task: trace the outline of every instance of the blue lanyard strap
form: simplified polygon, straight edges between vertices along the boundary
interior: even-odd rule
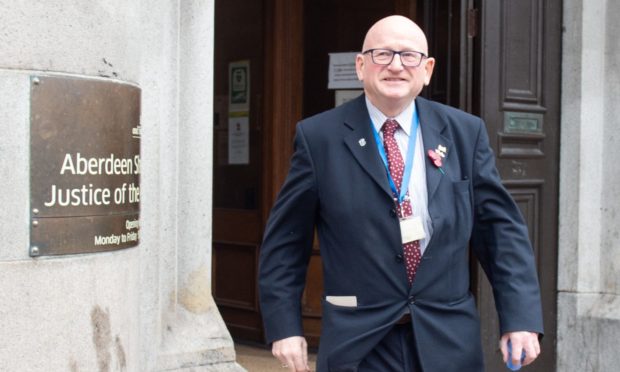
[[[375,126],[371,118],[371,124],[378,149],[387,172],[390,187],[394,195],[398,195],[398,204],[401,205],[408,191],[410,178],[414,159],[414,153],[417,135],[417,129],[419,125],[419,118],[417,114],[417,110],[414,111],[412,120],[413,124],[411,132],[409,136],[405,166],[402,182],[400,186],[400,193],[398,193],[396,186],[390,172],[387,157],[383,143]]]

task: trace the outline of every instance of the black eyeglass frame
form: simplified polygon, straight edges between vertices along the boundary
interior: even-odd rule
[[[362,52],[362,54],[366,54],[370,53],[371,59],[374,64],[386,66],[389,65],[393,62],[394,57],[398,54],[400,58],[402,65],[408,67],[416,67],[420,66],[423,60],[429,58],[426,54],[422,52],[411,50],[405,50],[397,51],[389,49],[383,48],[372,48]],[[379,51],[384,51],[391,52],[392,56],[388,63],[379,63],[375,61],[375,57],[373,52],[378,50]],[[401,53],[418,53],[421,57],[419,61],[416,65],[406,64],[402,57]]]

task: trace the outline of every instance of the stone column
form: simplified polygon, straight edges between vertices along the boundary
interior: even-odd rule
[[[562,125],[560,179],[558,333],[558,371],[609,371],[617,369],[618,340],[620,336],[620,214],[620,145],[620,109],[618,103],[620,92],[620,51],[618,42],[620,5],[617,1],[595,0],[591,1],[565,0],[564,5],[564,26],[562,74]]]
[[[242,371],[235,361],[233,344],[211,296],[212,85],[214,0],[81,1],[77,0],[21,1],[0,0],[0,194],[2,217],[0,230],[0,369],[14,371]],[[30,78],[34,75],[70,76],[138,86],[142,90],[141,190],[140,243],[138,247],[110,252],[33,258],[29,257],[30,215]]]

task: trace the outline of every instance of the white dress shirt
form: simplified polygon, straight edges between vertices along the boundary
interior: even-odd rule
[[[426,237],[420,241],[420,246],[421,254],[424,254],[432,233],[432,226],[430,217],[428,211],[428,202],[423,141],[420,127],[424,123],[420,123],[415,134],[415,145],[414,158],[408,190],[414,216],[421,216]],[[400,114],[392,118],[399,123],[399,127],[396,131],[395,138],[402,156],[405,161],[413,122],[413,115],[416,109],[414,99],[411,104],[404,109]],[[366,103],[373,125],[383,141],[383,133],[381,129],[388,117],[372,104],[366,96]]]

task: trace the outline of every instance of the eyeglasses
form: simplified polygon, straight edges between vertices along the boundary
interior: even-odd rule
[[[404,66],[411,67],[416,67],[420,65],[423,59],[428,58],[428,56],[422,52],[412,51],[396,51],[388,49],[369,49],[361,53],[363,54],[370,53],[373,63],[380,65],[389,65],[392,63],[393,59],[396,54],[400,55],[401,62]]]

